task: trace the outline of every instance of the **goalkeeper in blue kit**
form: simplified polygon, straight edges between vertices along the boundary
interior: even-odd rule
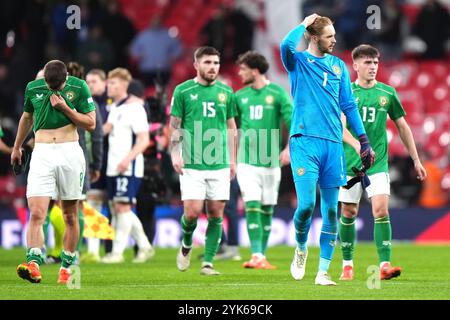
[[[291,165],[298,201],[298,207],[295,212],[294,219],[297,245],[291,267],[291,274],[295,280],[300,280],[304,277],[307,257],[307,239],[315,204],[317,182],[320,186],[322,225],[320,239],[320,254],[319,269],[314,283],[320,285],[337,285],[327,273],[333,254],[338,231],[337,216],[339,187],[346,184],[345,163],[343,148],[343,129],[341,121],[341,112],[345,114],[348,122],[358,137],[361,145],[360,156],[364,167],[368,168],[372,165],[375,155],[370,145],[352,93],[349,75],[344,62],[331,54],[335,44],[335,31],[331,19],[314,14],[305,18],[303,22],[288,33],[281,43],[281,58],[289,76],[294,105],[290,135],[290,147]],[[304,34],[308,42],[307,51],[300,52],[295,49]]]

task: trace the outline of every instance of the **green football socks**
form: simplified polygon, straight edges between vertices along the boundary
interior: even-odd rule
[[[34,262],[38,264],[39,266],[44,263],[44,257],[40,248],[29,248],[28,250],[27,248],[26,261],[27,263]]]
[[[252,254],[263,254],[263,248],[262,244],[263,234],[263,230],[261,220],[261,202],[257,201],[250,201],[245,203],[246,219],[247,225],[247,229],[249,237],[251,249]]]
[[[79,231],[79,238],[76,249],[79,253],[80,251],[83,240],[84,226],[84,215],[82,210],[80,206],[78,209],[78,213]]]
[[[182,242],[184,246],[190,247],[192,246],[193,238],[193,233],[196,228],[197,224],[197,220],[196,219],[192,221],[188,221],[184,213],[181,219],[182,233]]]
[[[379,258],[379,262],[389,262],[391,258],[391,250],[392,230],[389,216],[384,216],[386,217],[376,218],[374,224],[374,238]]]
[[[340,241],[343,259],[347,261],[353,260],[353,256],[356,237],[356,229],[355,225],[356,217],[351,218],[347,218],[341,215],[339,225],[339,231]]]
[[[205,247],[205,251],[203,261],[206,262],[212,263],[215,256],[219,247],[222,235],[222,226],[223,218],[208,218],[208,224],[206,232]]]
[[[75,252],[72,253],[68,251],[63,250],[61,253],[60,258],[61,256],[61,267],[66,269],[70,268],[70,266],[74,264],[76,255]]]
[[[271,230],[273,213],[274,206],[272,205],[263,205],[261,208],[261,216],[260,216],[262,228],[262,253],[265,255]]]

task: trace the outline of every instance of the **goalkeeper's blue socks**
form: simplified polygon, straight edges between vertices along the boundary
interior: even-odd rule
[[[321,202],[322,226],[320,238],[320,251],[319,272],[327,272],[334,253],[337,236],[337,209],[339,188],[333,188],[321,189]]]
[[[306,245],[309,231],[311,223],[311,219],[313,212],[315,204],[316,194],[316,180],[312,179],[310,180],[304,179],[295,181],[296,193],[297,191],[298,207],[294,214],[294,222],[296,237],[297,246],[300,251],[306,251],[307,249]]]

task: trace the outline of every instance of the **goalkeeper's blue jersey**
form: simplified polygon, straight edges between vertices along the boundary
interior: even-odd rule
[[[327,54],[322,57],[316,57],[306,51],[300,52],[296,50],[298,44],[305,31],[305,27],[301,25],[291,31],[283,40],[281,47],[281,55],[283,63],[289,75],[292,95],[294,99],[294,105],[290,135],[292,136],[298,134],[326,139],[336,142],[342,143],[342,134],[341,111],[346,115],[350,125],[355,125],[358,136],[365,132],[358,113],[354,119],[358,109],[352,94],[350,78],[344,62],[335,56]]]

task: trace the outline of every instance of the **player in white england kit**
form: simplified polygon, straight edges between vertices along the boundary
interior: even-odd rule
[[[131,76],[128,70],[121,68],[116,68],[108,73],[108,94],[113,100],[107,122],[103,126],[104,133],[109,136],[109,145],[107,167],[107,186],[109,199],[113,204],[113,215],[112,224],[115,230],[115,236],[111,253],[106,255],[101,261],[105,263],[119,263],[124,261],[123,254],[127,244],[129,235],[133,237],[139,247],[139,251],[133,262],[139,263],[147,261],[154,255],[154,251],[143,230],[142,224],[138,218],[132,211],[132,206],[135,202],[140,183],[144,173],[143,152],[147,147],[149,142],[147,115],[143,106],[136,98],[128,96],[127,91]]]

